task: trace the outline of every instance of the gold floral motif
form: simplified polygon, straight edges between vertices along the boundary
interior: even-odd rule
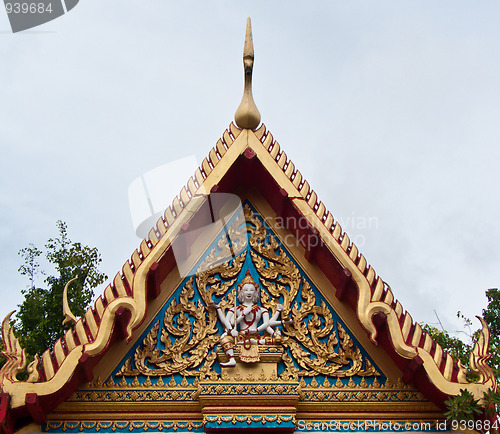
[[[254,214],[249,206],[245,205],[244,210],[248,229],[250,233],[249,242],[252,249],[250,253],[252,261],[259,275],[262,286],[261,299],[264,306],[274,312],[278,303],[283,305],[282,318],[292,317],[293,323],[285,323],[283,345],[290,349],[293,358],[304,370],[299,374],[313,376],[320,374],[339,377],[364,376],[373,376],[380,375],[366,358],[365,369],[362,368],[363,358],[359,348],[355,347],[351,338],[338,321],[334,330],[335,323],[330,309],[323,300],[317,305],[316,297],[307,280],[301,277],[300,272],[291,259],[287,256],[274,237],[268,233],[258,217]],[[296,376],[296,369],[283,355],[286,371],[281,375],[286,379]],[[295,300],[301,287],[301,301]],[[326,344],[321,340],[328,337]],[[338,344],[339,351],[334,350]]]
[[[269,379],[271,380],[269,381],[277,381],[278,379],[278,378],[277,374],[275,370],[273,370],[271,375]]]
[[[177,299],[173,298],[165,313],[163,320],[158,320],[136,350],[133,359],[128,359],[116,375],[124,377],[143,375],[150,377],[180,374],[184,377],[193,377],[215,381],[220,377],[212,368],[216,358],[214,348],[219,340],[216,310],[208,308],[216,296],[223,313],[235,304],[236,291],[232,290],[245,262],[248,245],[252,262],[259,275],[261,286],[261,303],[274,315],[278,304],[282,304],[283,331],[282,346],[290,350],[283,353],[282,358],[285,369],[278,378],[283,381],[298,380],[298,375],[313,377],[320,375],[331,377],[376,376],[380,375],[368,359],[363,356],[341,324],[335,321],[330,307],[322,300],[318,302],[316,295],[306,278],[302,277],[298,268],[248,205],[244,205],[244,217],[239,217],[229,226],[230,238],[235,246],[229,246],[226,234],[221,235],[216,245],[198,268],[199,272],[185,283]],[[227,253],[237,251],[239,256],[231,257]]]
[[[67,402],[147,402],[161,400],[167,401],[172,400],[191,401],[193,400],[192,395],[196,390],[195,388],[185,388],[187,389],[165,390],[136,390],[128,391],[124,390],[106,391],[79,391],[73,394]]]
[[[344,387],[341,380],[337,378],[336,388],[325,387],[325,382],[321,385],[313,378],[310,385],[306,384],[302,376],[298,388],[296,382],[265,383],[267,382],[250,384],[246,383],[241,384],[235,383],[204,383],[200,385],[196,378],[193,385],[186,387],[182,387],[184,380],[178,385],[170,380],[169,384],[171,388],[167,390],[148,390],[142,385],[142,389],[134,390],[105,390],[77,391],[68,401],[75,402],[148,402],[162,400],[189,401],[196,400],[200,394],[205,395],[213,394],[222,395],[258,395],[262,394],[273,395],[299,395],[301,401],[316,402],[341,402],[345,401],[352,402],[356,401],[365,402],[418,402],[427,400],[417,390],[411,389],[399,379],[395,383],[388,380],[384,385],[380,385],[375,377],[372,385],[368,385],[364,377],[359,384],[351,383]]]
[[[424,402],[428,400],[417,390],[405,391],[369,390],[357,391],[340,390],[330,389],[331,390],[324,389],[314,390],[306,389],[302,391],[301,401],[312,402],[318,401],[323,402]]]
[[[259,395],[263,394],[268,395],[289,395],[296,396],[298,393],[296,383],[245,383],[241,384],[235,383],[225,383],[215,384],[209,383],[200,385],[200,390],[199,388],[200,395]]]
[[[211,269],[218,264],[229,260],[243,251],[246,250],[248,241],[247,236],[247,230],[245,224],[245,215],[239,213],[229,227],[227,234],[219,238],[216,248],[213,248],[199,266],[197,270],[206,270]],[[210,302],[209,296],[204,302]],[[231,241],[231,244],[228,243],[228,237]]]
[[[97,376],[91,381],[87,383],[86,383],[85,387],[88,388],[98,388],[103,386],[104,384],[103,379],[102,381],[101,377]]]
[[[293,379],[295,380],[298,379],[298,375],[299,371],[295,366],[292,359],[287,353],[283,353],[282,357],[282,361],[283,361],[286,367],[286,368],[283,372],[279,377],[281,380],[286,381]]]
[[[350,377],[348,382],[345,386],[340,378],[337,379],[334,387],[338,389],[342,388],[343,389],[369,389],[388,390],[386,389],[401,391],[411,390],[411,387],[403,382],[401,378],[399,378],[394,382],[387,378],[385,384],[381,385],[376,377],[370,386],[363,376],[359,384],[355,383],[352,377]],[[315,389],[322,388],[330,389],[332,387],[326,376],[321,386],[314,376],[309,384],[306,383],[304,377],[301,377],[299,384],[301,388]],[[346,393],[346,390],[342,391]]]
[[[74,421],[48,421],[45,426],[45,431],[60,430],[63,432],[70,430],[86,431],[91,430],[98,432],[101,430],[108,430],[122,432],[125,430],[130,431],[136,430],[147,431],[160,431],[173,429],[174,431],[181,430],[187,430],[189,431],[202,429],[203,425],[203,421],[146,421],[142,422],[136,421],[102,421],[96,422]]]
[[[226,423],[230,423],[235,424],[239,422],[248,424],[261,422],[261,424],[266,424],[266,422],[275,422],[278,424],[285,422],[291,422],[295,423],[295,415],[271,415],[265,414],[267,415],[205,415],[203,421],[205,423],[215,423],[219,424]]]
[[[160,340],[164,346],[163,350],[158,350],[158,334],[160,330],[160,320],[154,325],[134,354],[134,369],[129,358],[116,375],[121,376],[134,376],[140,373],[149,376],[159,376],[180,373],[186,376],[196,376],[213,378],[212,366],[216,356],[213,350],[219,339],[217,325],[217,317],[215,311],[206,307],[211,303],[213,294],[219,297],[225,296],[234,284],[246,257],[246,250],[241,255],[231,260],[213,265],[207,269],[198,273],[185,284],[179,297],[179,302],[174,298],[166,311],[163,321]],[[220,304],[223,310],[234,303],[234,294],[229,294],[227,302],[223,299]],[[195,295],[194,284],[196,278],[197,292],[203,302],[192,302]],[[213,263],[217,262],[215,247],[209,255]],[[204,364],[197,372],[192,370]],[[246,237],[244,237],[242,244],[246,243]],[[219,241],[218,248],[223,245]],[[214,278],[218,274],[221,278]]]

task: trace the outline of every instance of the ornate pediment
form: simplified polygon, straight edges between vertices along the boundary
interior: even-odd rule
[[[422,394],[399,381],[390,381],[362,346],[319,289],[302,269],[265,220],[249,203],[244,203],[243,213],[234,215],[227,225],[227,231],[220,231],[193,270],[173,292],[157,315],[108,378],[98,378],[78,391],[66,402],[66,406],[88,404],[95,408],[101,403],[116,409],[126,405],[138,406],[161,405],[166,408],[201,408],[202,421],[191,421],[190,429],[199,430],[203,420],[203,427],[246,424],[249,416],[270,426],[294,428],[296,421],[297,409],[304,405],[351,405],[372,406],[381,404],[429,406]],[[233,311],[244,311],[242,299],[236,301],[238,287],[241,291],[245,283],[259,287],[258,298],[238,327],[238,337],[233,336],[228,329],[234,327],[234,321],[225,322]],[[252,350],[258,354],[258,361],[244,362],[244,353]],[[262,331],[256,333],[245,332],[244,320]],[[257,309],[268,312],[255,323]],[[57,430],[62,427],[54,421],[46,428]],[[243,408],[252,408],[253,414],[242,412]],[[226,366],[232,357],[235,361],[234,366]],[[75,430],[86,428],[79,425]],[[266,316],[268,324],[263,324]]]
[[[275,327],[273,345],[247,344],[255,346],[262,353],[273,351],[279,354],[275,379],[285,380],[302,378],[308,385],[313,379],[321,383],[332,378],[341,378],[346,385],[350,378],[357,385],[363,380],[369,385],[382,374],[351,335],[334,310],[298,266],[276,236],[249,204],[244,205],[244,219],[237,215],[228,225],[230,238],[223,231],[196,266],[202,271],[186,278],[168,301],[147,332],[139,341],[113,375],[113,382],[125,385],[135,380],[142,384],[148,379],[172,376],[179,384],[184,378],[191,385],[195,380],[220,379],[224,376],[220,365],[227,357],[220,351],[218,362],[217,352],[224,329],[213,304],[219,304],[223,317],[233,310],[238,284],[248,272],[260,287],[260,307],[268,311],[271,318],[276,315],[278,304],[282,306],[280,324]],[[235,239],[239,242],[234,257],[229,254]],[[241,339],[235,346],[242,349],[245,342]],[[261,332],[256,340],[262,340],[268,333]]]
[[[94,432],[195,431],[238,430],[245,427],[293,432],[296,427],[315,425],[332,419],[427,420],[437,421],[446,398],[466,389],[479,399],[488,388],[497,388],[494,373],[487,365],[489,332],[484,322],[480,339],[471,356],[471,366],[481,375],[478,383],[468,383],[464,368],[427,334],[395,298],[391,289],[377,274],[263,124],[257,129],[260,117],[251,97],[253,52],[249,27],[244,51],[245,83],[244,97],[235,118],[238,128],[232,123],[120,271],[85,315],[37,360],[28,367],[29,379],[21,382],[15,375],[24,368],[24,355],[6,319],[1,330],[8,361],[0,372],[0,428],[10,434],[32,421],[50,432]],[[223,228],[205,231],[204,225],[215,222],[210,197],[226,195],[248,198],[242,212],[221,220]],[[269,218],[288,222],[280,229],[266,225]],[[209,243],[203,248],[191,248],[201,240]],[[297,241],[293,249],[285,240],[288,236]]]

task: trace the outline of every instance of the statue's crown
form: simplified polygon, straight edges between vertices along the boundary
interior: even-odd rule
[[[252,277],[249,270],[248,269],[245,275],[240,284],[242,286],[249,283],[250,284],[254,285],[254,287],[257,287],[256,283]]]

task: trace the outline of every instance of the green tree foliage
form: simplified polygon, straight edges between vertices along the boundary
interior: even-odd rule
[[[490,367],[494,370],[497,380],[500,380],[500,293],[499,289],[495,288],[486,290],[486,295],[488,303],[486,308],[482,312],[482,316],[490,328],[491,335],[491,339],[489,352],[492,356],[488,363]],[[422,328],[430,334],[433,339],[442,346],[444,350],[448,352],[454,357],[459,359],[464,367],[469,367],[469,355],[473,348],[473,344],[464,343],[461,339],[452,336],[446,331],[441,330],[423,323]],[[469,329],[474,323],[458,311],[457,316],[464,320],[464,325]],[[470,333],[470,338],[474,341],[480,331],[478,329],[475,333]],[[468,377],[469,381],[473,381],[478,378],[472,373],[469,373]]]
[[[473,398],[474,397],[469,391],[462,389],[458,395],[445,401],[445,403],[447,410],[444,414],[449,420],[466,421],[473,420],[478,415],[482,413],[482,410],[479,405],[479,400]]]
[[[0,367],[2,367],[5,363],[6,361],[5,357],[2,356],[1,351],[3,351],[3,343],[0,337]]]
[[[54,268],[54,273],[50,274],[40,271],[38,258],[44,254],[32,244],[18,252],[24,261],[18,271],[29,279],[29,287],[22,291],[25,298],[18,310],[16,316],[15,330],[22,346],[31,357],[38,353],[40,355],[64,335],[62,305],[63,289],[67,282],[78,275],[78,279],[69,286],[68,293],[69,307],[75,316],[82,316],[88,308],[93,296],[93,290],[108,277],[97,269],[102,259],[97,249],[70,240],[67,233],[67,224],[58,220],[57,225],[58,237],[49,239],[45,246],[45,256],[47,260]],[[39,274],[45,275],[43,288],[38,286],[36,281]]]
[[[450,398],[445,402],[448,411],[444,413],[449,420],[460,421],[472,421],[478,417],[484,417],[491,419],[495,416],[500,400],[500,392],[489,390],[484,395],[481,406],[471,393],[466,390],[461,390],[461,394]],[[488,302],[487,306],[482,312],[483,317],[490,329],[491,337],[489,352],[491,358],[488,363],[494,371],[498,382],[500,378],[500,357],[499,353],[500,337],[500,292],[497,288],[485,291]],[[453,356],[461,361],[463,366],[469,368],[469,356],[473,348],[473,344],[466,344],[462,340],[452,336],[446,331],[424,324],[423,329],[429,333],[434,340]],[[457,316],[463,319],[465,325],[469,330],[473,322],[458,311]],[[478,376],[470,371],[467,376],[469,381],[478,381]],[[479,335],[480,329],[470,335],[473,341]],[[498,433],[498,429],[492,429],[488,432]]]
[[[454,358],[459,359],[464,367],[469,367],[469,355],[472,349],[472,346],[463,342],[461,339],[452,336],[446,331],[440,330],[435,327],[431,326],[427,324],[422,325],[423,330],[427,332],[432,337],[434,341],[440,344],[444,351],[446,351],[451,354]]]
[[[483,310],[482,314],[484,319],[490,328],[491,334],[490,353],[492,356],[488,364],[494,369],[497,380],[500,380],[500,293],[499,289],[495,288],[486,290],[486,296],[488,301],[487,308]]]

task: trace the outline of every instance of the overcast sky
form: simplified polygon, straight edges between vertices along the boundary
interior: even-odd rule
[[[493,1],[315,1],[148,1],[84,0],[62,18],[30,30],[12,35],[6,13],[0,13],[0,120],[0,225],[1,319],[22,301],[20,291],[29,284],[17,271],[22,259],[16,253],[31,242],[41,248],[47,239],[56,235],[56,220],[67,221],[71,240],[98,247],[103,257],[102,270],[112,279],[140,242],[134,233],[128,205],[127,189],[134,179],[159,165],[194,154],[201,161],[229,125],[241,98],[243,87],[242,55],[246,17],[251,16],[255,46],[254,95],[264,123],[375,269],[416,321],[436,323],[435,309],[446,329],[460,330],[457,310],[474,317],[486,306],[485,289],[499,286],[500,238],[499,160],[500,156],[500,3]]]

